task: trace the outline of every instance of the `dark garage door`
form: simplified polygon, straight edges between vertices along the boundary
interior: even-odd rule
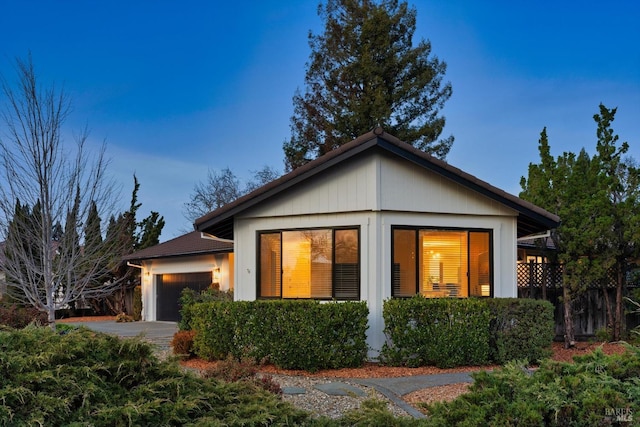
[[[182,290],[186,288],[190,288],[196,291],[200,291],[208,288],[212,282],[212,276],[211,272],[203,272],[199,273],[165,274],[156,276],[157,302],[156,308],[157,312],[156,319],[159,321],[180,321],[179,304],[179,300]]]

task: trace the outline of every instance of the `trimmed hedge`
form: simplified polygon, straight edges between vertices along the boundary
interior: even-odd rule
[[[223,359],[230,354],[237,358],[250,357],[256,360],[268,360],[279,368],[313,370],[361,366],[367,358],[366,336],[368,309],[365,302],[339,302],[322,303],[315,301],[241,301],[229,302],[223,301],[196,303],[190,306],[190,323],[196,334],[194,341],[194,350],[197,356],[210,360]]]
[[[492,314],[491,327],[491,359],[500,365],[512,360],[525,360],[529,362],[537,362],[551,355],[550,345],[554,338],[554,307],[550,302],[541,300],[508,298],[487,299],[486,301]]]
[[[385,326],[385,333],[389,341],[383,345],[380,360],[391,365],[406,365],[412,367],[427,365],[435,365],[442,368],[465,365],[486,365],[490,359],[489,341],[490,312],[484,300],[472,299],[429,299],[418,296],[408,299],[393,299],[385,301],[383,311]]]
[[[553,307],[549,302],[524,299],[428,299],[420,296],[408,299],[393,299],[385,301],[383,311],[387,341],[381,350],[381,360],[386,364],[413,366],[434,365],[440,368],[467,365],[480,365],[492,362],[503,364],[510,360],[525,360],[532,363],[549,355],[549,347],[554,337]]]
[[[221,291],[212,287],[199,292],[186,287],[181,293],[179,300],[181,318],[178,326],[180,330],[192,330],[191,321],[193,317],[191,308],[192,308],[194,304],[201,302],[224,301],[233,301],[233,290]]]

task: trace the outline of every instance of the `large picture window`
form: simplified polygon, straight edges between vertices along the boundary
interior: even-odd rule
[[[426,297],[436,298],[447,297],[491,296],[492,288],[491,230],[456,230],[402,227],[392,227],[392,297],[410,297],[419,293]]]
[[[258,277],[258,295],[262,298],[295,298],[320,299],[358,300],[360,287],[359,244],[359,228],[341,228],[339,229],[316,229],[261,232],[258,239],[259,268]]]

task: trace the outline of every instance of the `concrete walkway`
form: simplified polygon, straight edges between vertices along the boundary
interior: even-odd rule
[[[410,415],[415,418],[425,418],[424,414],[417,410],[402,399],[403,395],[419,390],[431,387],[460,383],[471,383],[474,379],[467,373],[448,373],[444,374],[422,375],[403,377],[394,377],[359,379],[352,379],[349,381],[363,385],[373,387],[396,405],[404,410]]]
[[[450,373],[448,374],[420,375],[416,376],[383,378],[353,379],[348,378],[342,379],[336,378],[330,385],[325,385],[322,391],[330,395],[343,395],[347,393],[358,393],[351,389],[349,385],[342,382],[344,381],[374,388],[414,418],[425,418],[423,414],[404,401],[401,396],[420,389],[464,382],[471,383],[473,378],[467,373]],[[102,332],[123,337],[132,337],[139,336],[156,345],[162,350],[169,350],[172,337],[179,330],[176,322],[136,322],[120,323],[113,321],[99,321],[97,322],[85,322],[67,323],[72,325],[83,326],[95,331]],[[292,390],[292,394],[303,393],[303,390]]]

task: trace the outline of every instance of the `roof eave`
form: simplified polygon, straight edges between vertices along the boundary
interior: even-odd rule
[[[525,235],[531,231],[535,232],[556,228],[561,220],[556,216],[536,206],[487,183],[445,162],[419,150],[384,132],[379,128],[356,139],[264,186],[240,198],[235,201],[196,220],[193,227],[199,231],[209,232],[219,237],[233,238],[233,219],[236,215],[249,208],[284,191],[293,186],[335,165],[376,146],[426,168],[504,205],[512,209],[527,218],[526,222],[519,219],[518,236]],[[215,233],[216,227],[219,234]]]

